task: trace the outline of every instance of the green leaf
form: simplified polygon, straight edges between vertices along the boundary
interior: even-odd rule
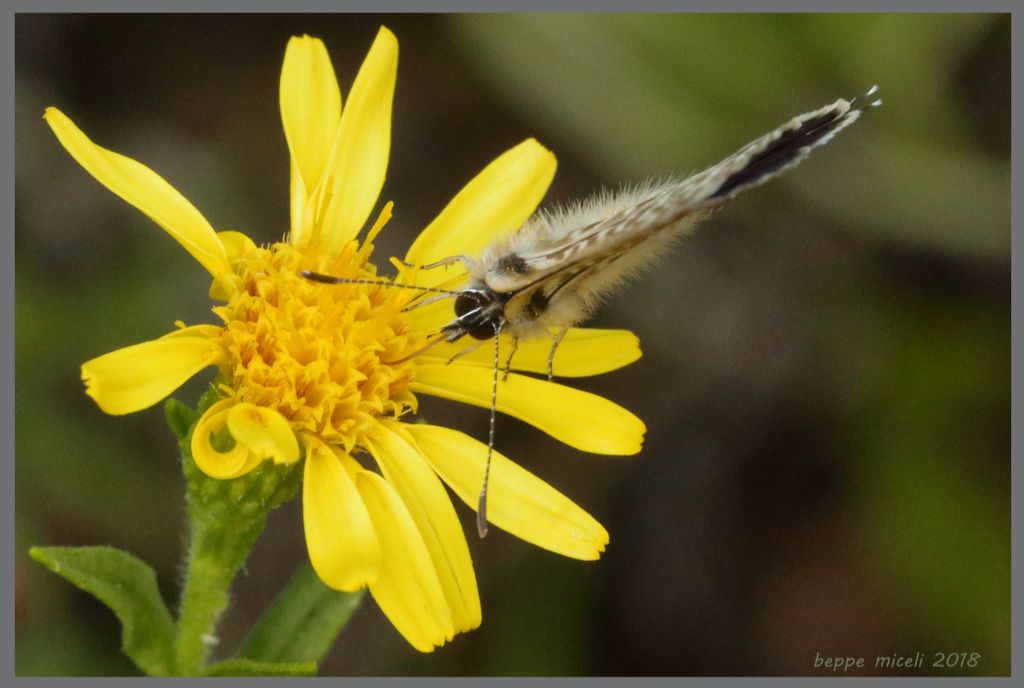
[[[317,666],[316,662],[299,662],[293,663],[265,662],[242,658],[237,658],[209,665],[203,673],[207,676],[312,676],[316,674]]]
[[[77,587],[90,593],[113,610],[122,625],[122,647],[126,655],[147,675],[156,676],[173,675],[174,622],[160,595],[152,568],[128,553],[106,546],[86,547],[34,547],[30,549],[30,556]]]
[[[198,418],[198,414],[192,409],[185,404],[173,398],[169,398],[165,403],[164,408],[167,424],[180,442],[187,438],[192,427]]]
[[[322,583],[307,561],[299,568],[268,610],[264,613],[248,635],[239,656],[266,662],[302,662],[319,661],[327,652],[363,597],[364,591],[349,593],[333,590]]]

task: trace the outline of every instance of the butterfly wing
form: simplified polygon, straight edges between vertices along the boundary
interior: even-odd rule
[[[594,298],[610,280],[618,280],[619,271],[618,266],[629,253],[629,246],[615,253],[607,253],[596,259],[578,261],[555,271],[513,294],[505,303],[504,316],[516,336],[530,336],[536,334],[546,334],[548,327],[566,328],[574,325],[586,318],[595,304]]]
[[[840,99],[820,109],[799,115],[780,127],[748,144],[719,163],[681,181],[672,182],[629,194],[629,198],[602,201],[616,210],[597,220],[581,221],[573,215],[592,219],[595,208],[583,206],[556,218],[558,224],[567,229],[549,232],[550,240],[533,242],[527,241],[491,262],[485,278],[488,287],[500,293],[509,293],[524,289],[578,264],[585,266],[642,245],[648,239],[669,229],[674,235],[689,230],[708,214],[745,189],[760,185],[802,162],[814,148],[825,144],[837,133],[857,120],[863,110],[881,104],[873,96],[878,87],[874,87],[865,94],[850,100]],[[648,262],[650,257],[644,256],[640,262]]]

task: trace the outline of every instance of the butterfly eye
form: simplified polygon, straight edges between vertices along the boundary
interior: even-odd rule
[[[493,294],[487,291],[479,290],[465,290],[457,297],[454,306],[455,313],[462,328],[465,332],[475,339],[482,340],[492,338],[495,333],[495,327],[503,324],[503,311],[496,301]]]
[[[461,317],[465,316],[473,311],[482,309],[488,304],[490,300],[484,292],[476,290],[468,290],[459,294],[455,302],[454,309],[456,316]]]

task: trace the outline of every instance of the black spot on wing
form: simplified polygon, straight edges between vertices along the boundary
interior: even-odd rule
[[[496,265],[497,270],[508,273],[513,273],[521,275],[529,273],[530,269],[526,260],[521,256],[515,253],[511,253],[497,260]]]
[[[550,301],[550,297],[544,293],[544,289],[536,289],[531,295],[528,303],[525,308],[529,315],[531,320],[535,320],[543,315],[548,308]]]
[[[711,194],[710,199],[725,197],[740,187],[752,184],[784,167],[800,155],[802,150],[815,145],[830,134],[843,122],[845,113],[839,114],[837,110],[832,110],[808,119],[792,130],[784,133],[760,152],[752,156],[744,167],[728,176],[715,193]]]

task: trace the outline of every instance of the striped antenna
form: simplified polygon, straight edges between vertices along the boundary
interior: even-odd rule
[[[399,283],[383,279],[348,278],[338,277],[315,272],[313,271],[305,270],[300,274],[309,280],[326,284],[355,284],[387,286],[421,291],[452,296],[457,296],[462,292],[453,290],[449,290]]]

